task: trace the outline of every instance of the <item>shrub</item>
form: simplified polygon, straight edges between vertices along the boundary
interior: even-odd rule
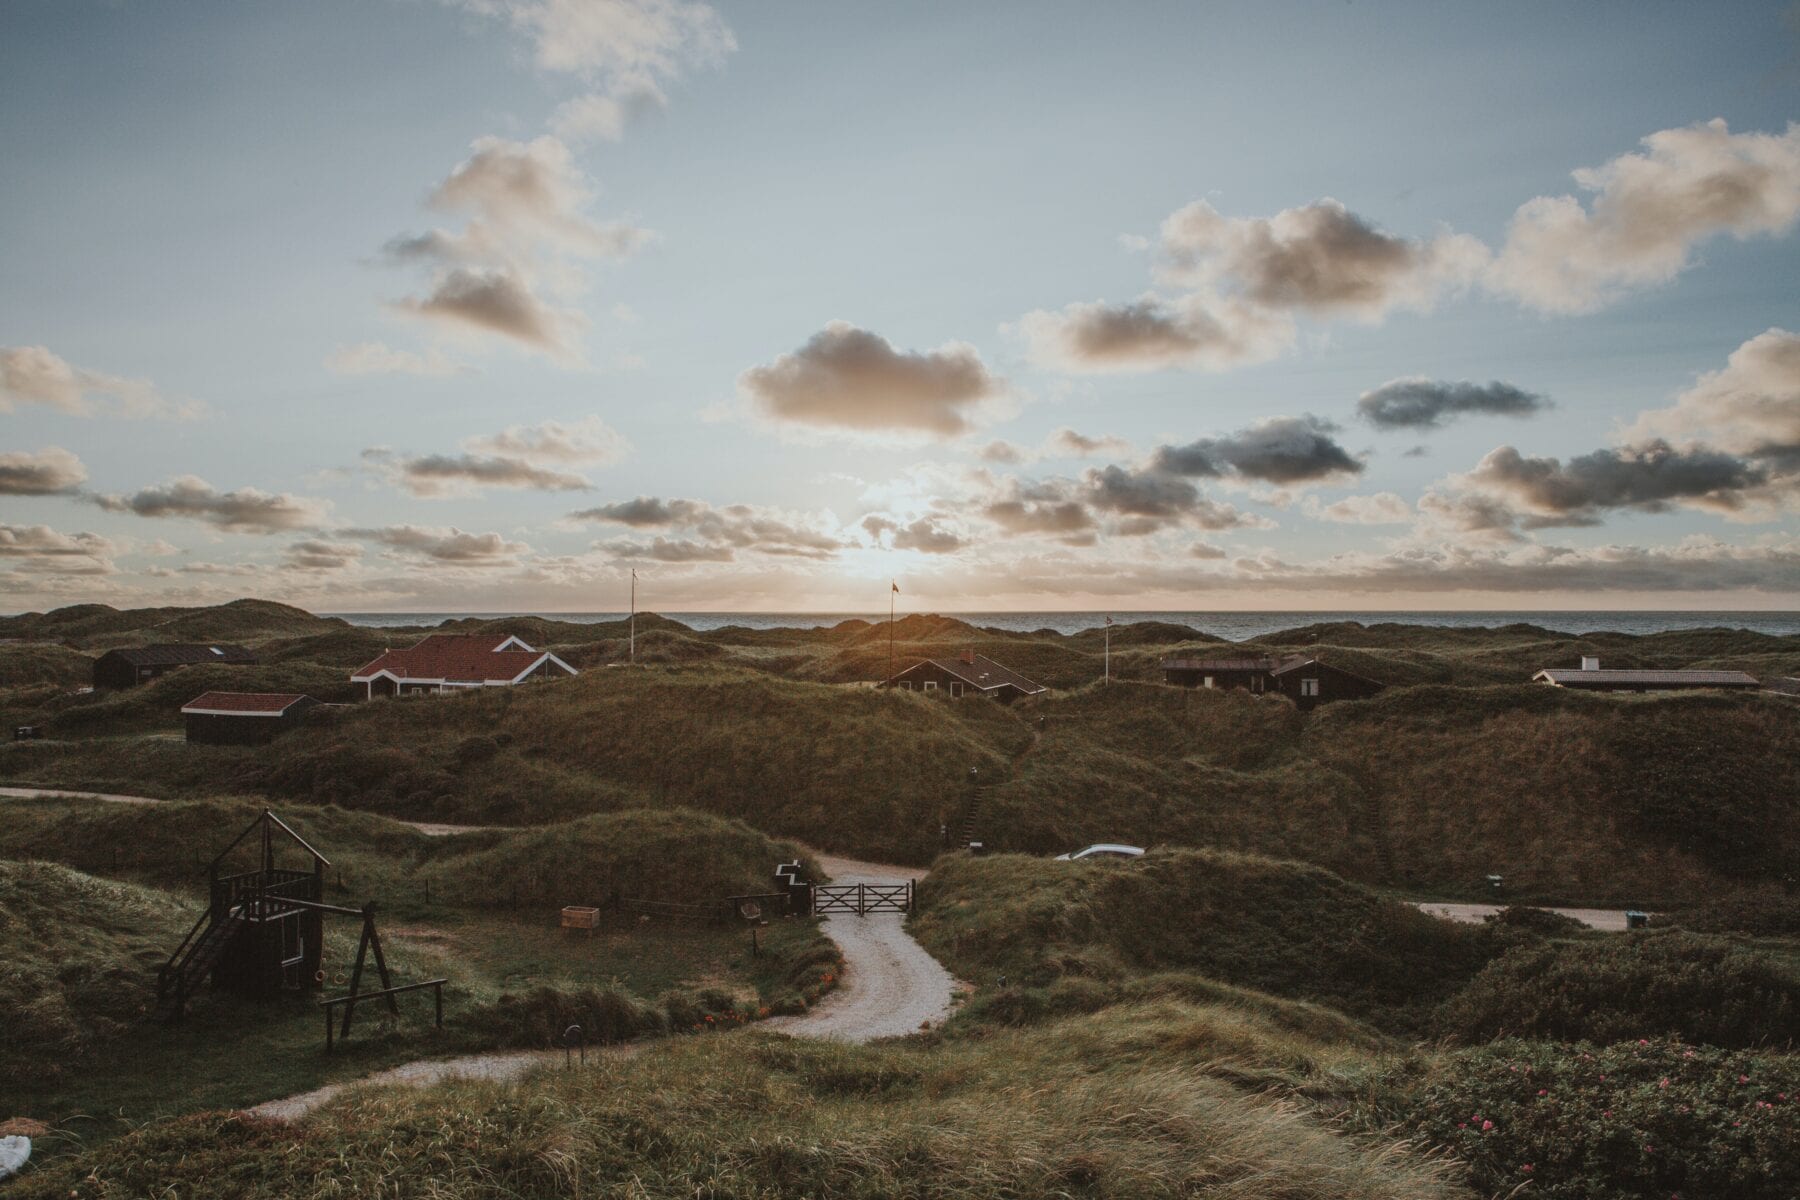
[[[1771,885],[1734,894],[1652,919],[1653,926],[1673,927],[1706,933],[1739,933],[1768,937],[1800,937],[1800,896]]]
[[[1483,1195],[1521,1194],[1553,1200],[1789,1200],[1800,1193],[1800,1059],[1685,1045],[1677,1041],[1635,1041],[1604,1046],[1509,1041],[1448,1055],[1433,1065],[1403,1067],[1377,1083],[1377,1102],[1352,1111],[1357,1124],[1384,1129],[1395,1122],[1465,1162],[1474,1185]]]
[[[1671,931],[1572,945],[1531,945],[1515,948],[1488,966],[1437,1012],[1436,1027],[1441,1034],[1467,1043],[1505,1036],[1604,1041],[1666,1035],[1732,1048],[1778,1044],[1792,1039],[1800,1021],[1800,981],[1767,958],[1715,938]]]
[[[542,985],[522,994],[505,994],[497,1000],[469,1011],[458,1022],[497,1046],[538,1048],[562,1045],[564,1032],[572,1025],[580,1025],[586,1044],[612,1043],[667,1032],[670,1022],[659,1007],[641,1002],[616,985],[604,988],[588,987],[565,991]]]

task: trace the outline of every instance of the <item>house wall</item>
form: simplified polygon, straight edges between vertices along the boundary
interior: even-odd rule
[[[953,698],[965,695],[977,695],[982,693],[959,677],[933,663],[918,664],[896,675],[892,685],[903,690],[922,691]],[[1011,694],[995,697],[1007,703],[1016,696],[1016,689],[1001,688],[994,691]]]
[[[1208,677],[1212,678],[1214,688],[1222,689],[1240,688],[1257,693],[1273,690],[1268,670],[1213,670],[1182,668],[1164,668],[1165,682],[1186,687],[1204,687]]]
[[[286,713],[278,717],[258,716],[222,716],[210,714],[185,714],[186,740],[192,743],[226,745],[245,745],[266,743],[282,733],[296,728],[303,721],[305,712],[316,702],[301,701],[292,706]]]
[[[1382,690],[1382,685],[1325,664],[1316,663],[1273,677],[1277,690],[1290,698],[1301,711],[1310,711],[1322,704],[1340,700],[1361,699],[1371,696]],[[1305,695],[1304,680],[1318,680],[1317,695]]]

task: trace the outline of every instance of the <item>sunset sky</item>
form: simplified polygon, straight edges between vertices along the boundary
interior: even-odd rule
[[[911,609],[1800,608],[1800,7],[1791,4],[973,3],[891,5],[663,0],[0,0],[0,612],[97,601],[119,606],[267,597],[325,611],[618,611],[635,566],[644,606],[665,611],[877,611],[896,579]]]

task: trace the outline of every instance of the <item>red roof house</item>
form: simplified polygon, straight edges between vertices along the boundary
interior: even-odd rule
[[[370,697],[443,692],[479,687],[516,685],[532,679],[575,675],[579,672],[550,652],[534,650],[517,637],[501,634],[433,634],[409,649],[389,650],[352,674],[351,681],[365,683]]]
[[[211,691],[197,697],[182,707],[188,742],[215,744],[253,744],[267,741],[284,731],[298,726],[307,711],[320,702],[303,694],[246,693]]]

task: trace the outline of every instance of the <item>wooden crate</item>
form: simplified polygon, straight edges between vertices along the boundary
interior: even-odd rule
[[[582,906],[566,906],[561,909],[561,927],[565,929],[574,929],[591,930],[597,927],[600,910],[596,907]]]

